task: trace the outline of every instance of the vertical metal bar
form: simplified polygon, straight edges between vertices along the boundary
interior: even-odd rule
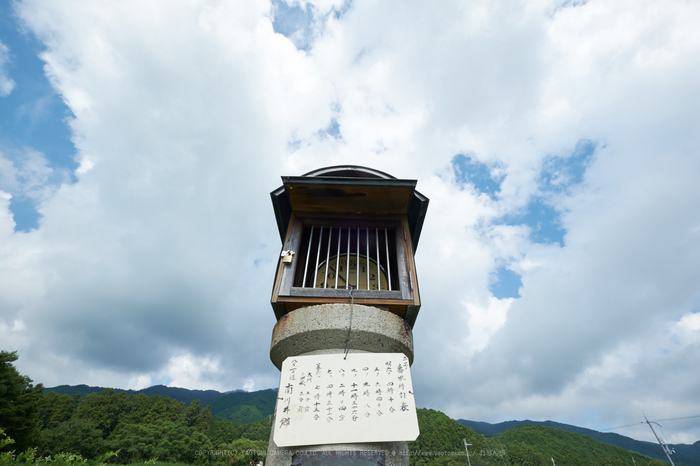
[[[351,243],[351,230],[349,226],[348,229],[348,238],[347,242],[346,261],[346,271],[345,275],[346,279],[346,289],[348,289],[350,285],[349,286],[350,274],[350,270],[349,268],[351,251],[350,247]]]
[[[315,281],[318,271],[319,260],[322,241],[323,230],[323,226],[322,225],[320,231],[319,236],[319,240],[317,252],[316,264],[314,270],[314,287],[315,289],[316,285]]]
[[[338,286],[339,264],[342,234],[342,227],[339,227],[338,231],[338,235],[337,252],[336,257],[335,278],[335,284],[334,288],[337,290]]]
[[[360,229],[358,226],[357,231],[357,238],[356,259],[356,288],[359,289],[360,282],[359,278],[360,260],[359,248],[360,246]]]
[[[380,263],[380,257],[379,242],[378,238],[379,236],[378,232],[378,228],[375,227],[375,239],[377,256],[377,274],[378,286],[378,290],[381,290],[381,284]]]
[[[369,238],[369,230],[367,226],[366,229],[366,272],[367,286],[367,290],[371,289],[370,288],[370,282],[369,278],[370,274],[369,270],[370,268],[370,264],[369,243],[370,243]]]
[[[331,225],[329,228],[329,233],[327,249],[327,254],[325,263],[324,276],[324,287],[322,288],[327,288],[327,281],[329,268],[330,250],[332,235],[332,231],[333,227]]]
[[[302,288],[306,287],[305,286],[306,278],[307,276],[308,264],[311,251],[311,246],[313,235],[314,227],[312,224],[307,251],[303,279],[302,284]]]
[[[387,274],[388,290],[392,292],[391,281],[390,258],[389,249],[388,234],[387,229],[388,228],[384,228],[385,238],[386,251],[387,263]]]

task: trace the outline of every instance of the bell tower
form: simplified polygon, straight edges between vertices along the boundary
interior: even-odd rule
[[[343,464],[351,458],[354,464],[408,465],[407,441],[417,438],[418,428],[410,376],[410,366],[414,358],[412,331],[421,305],[414,258],[429,200],[415,189],[417,180],[403,180],[371,168],[347,165],[317,169],[304,176],[282,176],[283,186],[270,193],[283,246],[273,287],[271,302],[277,321],[273,331],[270,355],[273,364],[281,370],[280,387],[266,465]]]

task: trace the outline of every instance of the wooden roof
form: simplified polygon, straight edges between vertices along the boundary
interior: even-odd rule
[[[319,169],[302,176],[282,176],[283,186],[272,192],[271,196],[282,241],[284,240],[292,212],[310,214],[346,214],[354,216],[380,217],[384,215],[404,214],[408,216],[414,252],[415,251],[429,200],[415,190],[417,180],[401,180],[379,171],[365,167],[346,165]]]

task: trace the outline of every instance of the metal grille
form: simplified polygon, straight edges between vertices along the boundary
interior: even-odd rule
[[[295,285],[304,288],[347,289],[351,287],[356,290],[379,291],[391,291],[396,289],[396,279],[392,274],[396,273],[396,258],[394,250],[394,228],[367,226],[350,226],[312,225],[304,228],[302,240],[302,255],[297,266],[304,267],[301,282]]]

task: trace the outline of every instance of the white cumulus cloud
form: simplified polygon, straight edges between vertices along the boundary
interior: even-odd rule
[[[6,70],[7,64],[10,60],[9,55],[9,49],[4,43],[0,42],[0,97],[5,97],[11,93],[15,86],[15,82],[9,77]]]
[[[104,3],[23,0],[15,5],[22,23],[44,43],[45,73],[74,116],[69,122],[80,165],[74,182],[52,182],[40,154],[0,158],[0,190],[41,198],[42,225],[29,233],[14,233],[8,195],[0,198],[0,339],[20,350],[19,369],[48,386],[66,383],[134,387],[157,379],[198,389],[268,388],[278,384],[278,373],[268,359],[270,335],[276,320],[268,302],[280,244],[268,193],[280,185],[280,175],[299,175],[318,167],[347,163],[368,166],[412,180],[431,201],[416,257],[423,305],[414,330],[416,353],[413,376],[418,405],[444,410],[452,417],[494,422],[520,418],[551,419],[599,428],[636,422],[642,408],[657,419],[700,410],[700,380],[692,363],[698,356],[697,316],[700,309],[700,184],[697,78],[700,74],[700,5],[684,1],[493,2],[303,2],[314,11],[314,36],[305,51],[273,27],[274,7],[268,1],[212,2],[168,1]],[[532,240],[533,227],[518,219],[537,199],[546,201],[564,234],[562,244]],[[460,154],[493,169],[500,186],[491,197],[458,177],[451,162]],[[545,191],[545,173],[552,159],[570,160],[583,140],[596,147],[575,177],[559,177]],[[521,278],[520,298],[497,299],[489,289],[495,270],[506,265]],[[700,435],[697,425],[681,425],[677,439]]]

